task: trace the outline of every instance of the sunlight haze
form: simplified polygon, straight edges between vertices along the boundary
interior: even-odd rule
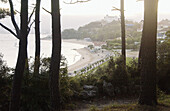
[[[111,16],[120,16],[120,12],[118,11],[111,11],[113,6],[119,8],[120,8],[120,0],[92,0],[88,2],[83,3],[71,4],[65,4],[64,2],[70,3],[70,0],[60,0],[61,13],[61,17],[62,31],[63,29],[72,28],[76,29],[79,27],[89,23],[90,22],[100,20],[104,18],[104,16],[108,15]],[[142,1],[138,2],[135,1],[137,0],[125,0],[125,18],[129,20],[138,21],[138,22],[142,20],[143,20],[144,4]],[[47,27],[42,27],[42,29],[48,32],[50,31],[49,18],[50,20],[50,14],[43,10],[42,7],[48,10],[49,12],[51,9],[51,4],[50,6],[51,1],[49,0],[42,0],[41,3],[42,4],[41,9],[41,20],[43,25]],[[169,3],[170,5],[170,0],[159,0],[158,15],[158,21],[163,20],[161,19],[166,19],[170,18],[170,10]],[[19,11],[20,9],[20,0],[13,0],[15,10]],[[35,4],[35,0],[30,0],[32,1],[29,1],[30,6],[29,4],[30,14],[32,10],[33,9],[33,5],[30,4]],[[8,3],[5,4],[1,2],[0,7],[10,8]],[[9,21],[4,19],[3,21],[7,24],[10,24],[7,22]],[[19,16],[18,13],[17,16]],[[74,1],[76,0],[72,0]]]
[[[113,5],[114,6],[118,8],[120,7],[120,1],[118,0],[92,0],[88,2],[84,3],[70,4],[66,4],[62,1],[64,1],[68,3],[71,1],[69,0],[60,0],[61,14],[64,15],[107,15],[105,14],[112,15],[117,15],[120,13],[111,11]],[[136,0],[125,0],[125,11],[126,15],[134,16],[132,15],[136,14],[144,12],[143,11],[143,2],[136,2]],[[159,0],[159,13],[164,13],[168,14],[170,11],[170,6],[169,8],[170,0]],[[47,10],[51,10],[50,7],[50,0],[42,0],[42,7],[46,8]],[[18,8],[19,0],[13,0],[15,8],[15,9],[19,10]],[[8,7],[9,5],[8,3],[6,4],[1,3],[0,6],[1,7]],[[35,0],[33,0],[29,3],[31,4],[34,3]],[[42,13],[46,14],[48,12],[42,11]],[[74,1],[76,0],[72,0]]]

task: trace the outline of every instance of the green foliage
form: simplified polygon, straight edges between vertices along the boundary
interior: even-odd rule
[[[48,86],[49,81],[50,65],[51,58],[44,58],[39,62],[41,63],[40,68],[40,74],[34,76],[34,75],[30,73],[29,77],[27,76],[24,77],[24,83],[22,91],[23,91],[22,100],[23,105],[22,108],[28,109],[31,111],[36,109],[37,107],[37,110],[45,110],[43,111],[49,110],[50,104],[50,99],[49,84]],[[66,103],[68,103],[73,95],[73,91],[71,89],[70,82],[70,78],[68,75],[67,68],[66,59],[63,55],[61,58],[60,69],[60,83],[61,105],[64,107]]]
[[[128,64],[127,67],[127,71],[130,77],[131,81],[134,81],[132,83],[135,85],[140,85],[140,75],[138,67],[138,59],[131,59]]]
[[[21,104],[21,110],[23,111],[28,110],[26,111],[40,110],[45,111],[49,110],[50,93],[48,87],[48,74],[41,74],[34,76],[32,75],[34,74],[30,74],[28,78],[28,76],[24,76],[24,81],[22,87]]]
[[[157,87],[157,97],[160,101],[161,100],[165,99],[165,92],[164,92]]]
[[[60,85],[61,99],[61,103],[64,104],[69,102],[70,101],[72,96],[73,96],[73,90],[71,90],[70,78],[69,78],[67,70],[67,67],[63,68],[61,68],[60,71]]]
[[[4,9],[0,8],[0,20],[1,18],[5,18],[5,16],[10,15],[10,13],[9,9],[6,9],[2,8]]]
[[[63,31],[62,34],[62,38],[65,39],[78,39],[79,35],[79,34],[76,30],[72,29],[67,29]]]
[[[67,29],[62,32],[62,38],[66,39],[70,38],[68,39],[83,39],[88,37],[89,38],[90,38],[95,41],[106,41],[108,39],[113,39],[117,38],[121,36],[120,26],[120,22],[118,21],[113,21],[110,23],[106,23],[103,21],[99,21],[101,22],[92,22],[82,27],[79,27],[79,29],[77,31],[73,29]],[[127,27],[127,34],[134,38],[141,36],[139,35],[141,34],[137,32],[137,29],[141,26],[139,25],[141,24],[130,21],[126,21],[127,23],[134,24],[134,26],[132,27]]]
[[[0,110],[5,111],[9,110],[8,109],[9,103],[10,90],[11,86],[11,76],[9,74],[10,68],[8,68],[5,62],[2,58],[3,58],[2,54],[0,52]]]
[[[99,96],[108,96],[104,91],[103,87],[104,81],[107,83],[111,83],[113,86],[114,93],[113,96],[118,95],[138,95],[140,90],[139,86],[140,82],[140,77],[137,65],[137,61],[136,59],[132,59],[130,60],[126,69],[123,67],[123,62],[122,57],[117,57],[119,58],[110,58],[110,59],[106,64],[101,66],[96,69],[85,74],[79,75],[76,76],[72,78],[72,85],[74,82],[74,86],[73,89],[76,89],[76,92],[80,92],[82,89],[83,85],[93,85],[98,87]],[[111,96],[110,94],[109,96]]]
[[[87,46],[91,49],[93,49],[95,47],[92,45]]]
[[[170,38],[170,31],[167,31],[166,33],[167,39]]]
[[[138,50],[140,46],[140,39],[141,41],[140,33],[136,34],[138,35],[133,35],[133,37],[127,37],[126,40],[126,49],[129,49]],[[112,40],[108,40],[107,43],[107,48],[105,49],[120,49],[121,47],[121,39],[120,38],[116,38]]]
[[[116,95],[125,94],[127,93],[127,88],[129,80],[127,79],[129,79],[127,73],[127,71],[124,67],[123,62],[123,58],[121,57],[119,58],[118,58],[114,60],[113,59],[109,61],[107,71],[106,73],[109,79],[109,82],[111,82],[115,90],[116,91],[114,91]],[[110,73],[107,73],[108,72]]]
[[[89,111],[99,111],[96,106],[93,105],[91,106]]]
[[[158,44],[157,50],[158,49],[157,53],[158,57],[157,58],[157,68],[158,70],[157,69],[158,79],[158,84],[159,88],[167,93],[170,93],[170,89],[169,87],[170,83],[169,79],[170,81],[170,39],[167,38],[164,42]],[[167,33],[168,35],[168,32]]]

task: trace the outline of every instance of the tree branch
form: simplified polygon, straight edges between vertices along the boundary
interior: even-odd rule
[[[14,11],[20,14],[21,13],[17,10]]]
[[[19,36],[20,32],[19,28],[15,20],[14,13],[13,3],[12,0],[9,0],[10,7],[11,15],[11,20],[15,28],[17,36],[18,34]]]
[[[0,26],[1,26],[12,34],[18,39],[19,39],[17,35],[10,29],[1,23],[0,22]]]
[[[113,11],[120,11],[120,9],[116,7],[113,6],[112,12]]]
[[[66,4],[71,4],[82,3],[92,1],[90,0],[78,0],[74,2],[72,1],[74,0],[71,0],[69,3],[64,1],[62,1]]]
[[[36,7],[35,6],[31,14],[30,15],[29,19],[28,20],[28,24],[29,24],[33,15],[35,11]]]
[[[34,22],[36,21],[34,20],[30,25],[28,28],[27,35],[28,35]]]
[[[52,13],[46,9],[42,7],[43,10],[50,14]]]

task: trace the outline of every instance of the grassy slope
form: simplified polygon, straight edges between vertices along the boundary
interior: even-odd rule
[[[143,106],[136,104],[138,103],[134,104],[115,104],[107,106],[101,109],[96,108],[98,107],[93,106],[88,110],[93,111],[170,111],[170,95],[166,95],[165,97],[158,100],[158,105],[154,107],[142,105]]]

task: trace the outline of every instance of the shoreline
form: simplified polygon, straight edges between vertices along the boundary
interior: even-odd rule
[[[82,68],[88,66],[86,65],[91,64],[102,59],[103,58],[108,54],[110,53],[109,51],[105,51],[105,52],[100,51],[97,53],[91,52],[86,48],[82,48],[74,50],[77,51],[81,56],[79,60],[73,64],[69,66],[68,67],[68,72],[70,73],[74,73],[74,71],[76,71]],[[92,45],[94,43],[90,42],[87,42],[83,40],[69,39],[64,39],[61,41],[66,42],[78,44],[85,45],[87,47],[88,45]],[[138,53],[138,51],[134,51],[136,52],[127,52],[127,57],[132,57],[130,58],[137,57]]]
[[[88,64],[92,61],[93,58],[89,51],[85,48],[81,48],[81,49],[74,50],[76,51],[81,55],[80,59],[75,63],[69,66],[68,67],[68,71],[69,73],[73,73],[74,71],[86,66]]]
[[[104,52],[100,51],[97,53],[91,52],[86,48],[83,48],[75,50],[81,55],[81,58],[75,63],[69,66],[68,67],[68,72],[70,73],[74,73],[74,71],[76,71],[82,68],[87,66],[88,65],[98,61],[104,58],[105,58],[106,55],[110,53],[111,52],[106,51]]]

